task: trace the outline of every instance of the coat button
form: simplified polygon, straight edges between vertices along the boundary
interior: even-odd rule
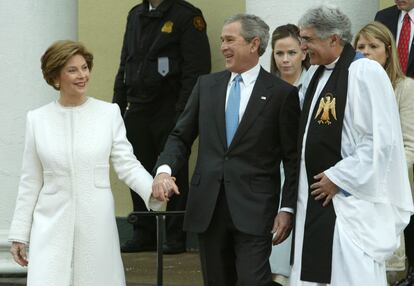
[[[226,161],[230,159],[228,158],[230,157],[226,156],[224,158]]]

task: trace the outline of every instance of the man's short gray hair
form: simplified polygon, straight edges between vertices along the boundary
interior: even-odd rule
[[[234,22],[241,22],[241,36],[249,43],[256,37],[258,37],[260,41],[260,44],[258,52],[259,56],[263,55],[266,49],[269,39],[269,26],[259,17],[254,15],[248,14],[238,14],[225,19],[224,25],[230,24]]]
[[[317,35],[320,39],[325,39],[332,35],[336,35],[342,40],[343,44],[351,42],[352,38],[351,27],[351,22],[349,18],[340,10],[337,7],[329,5],[322,5],[317,7],[309,9],[300,19],[298,24],[300,28],[314,28]]]

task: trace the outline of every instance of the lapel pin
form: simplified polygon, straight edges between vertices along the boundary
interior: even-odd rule
[[[263,100],[266,100],[266,97],[265,96],[261,96],[262,101]]]

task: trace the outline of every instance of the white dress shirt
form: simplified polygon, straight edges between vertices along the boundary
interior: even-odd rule
[[[242,81],[240,81],[240,95],[239,118],[239,124],[245,111],[253,89],[255,83],[259,74],[260,70],[260,64],[258,63],[253,68],[245,72],[241,73]],[[229,95],[230,90],[234,79],[238,74],[232,72],[230,79],[227,86],[226,99],[226,103],[225,107],[227,110],[227,103]]]

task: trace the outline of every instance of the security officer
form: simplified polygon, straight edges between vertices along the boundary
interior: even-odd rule
[[[132,8],[129,13],[123,43],[120,65],[115,81],[113,102],[117,103],[121,109],[127,131],[127,136],[134,149],[134,153],[148,171],[153,171],[155,163],[164,146],[167,136],[174,126],[178,117],[183,110],[194,85],[199,75],[209,73],[211,68],[210,48],[206,32],[206,24],[200,10],[184,0],[143,0],[143,3]],[[155,250],[156,244],[156,230],[154,217],[140,217],[138,224],[134,226],[134,234],[132,240],[127,241],[121,248],[121,252],[134,252]],[[172,254],[184,252],[186,235],[182,229],[183,217],[179,216],[166,218],[166,242],[163,247],[164,254]],[[167,206],[167,210],[184,210],[188,191],[188,164],[180,173],[176,175],[181,195],[172,197]],[[134,211],[145,211],[146,207],[142,199],[131,190]]]

